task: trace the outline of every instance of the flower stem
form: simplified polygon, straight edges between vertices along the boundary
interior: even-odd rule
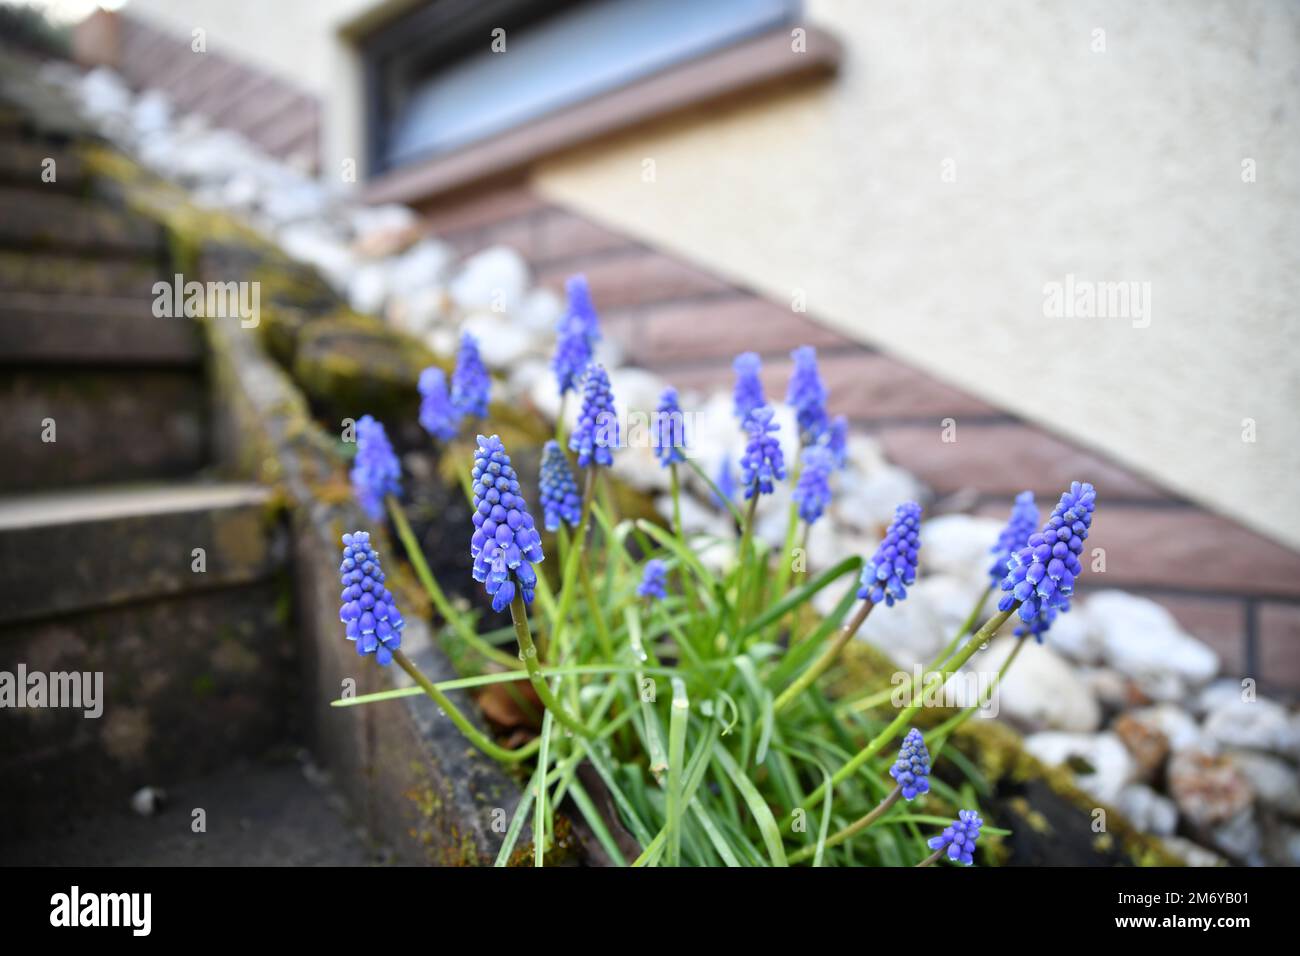
[[[671,493],[673,505],[673,526],[679,541],[685,544],[684,529],[682,520],[679,476],[676,461],[669,464]]]
[[[1029,638],[1021,637],[1000,668],[986,695],[976,704],[962,710],[930,731],[930,739],[936,742],[931,748],[932,758],[936,758],[950,734],[954,730],[987,704],[991,697]]]
[[[393,651],[393,658],[399,665],[450,718],[463,735],[475,746],[494,759],[507,763],[519,762],[532,756],[540,747],[540,738],[536,738],[517,750],[506,749],[492,741],[470,722],[442,691],[400,650]]]
[[[947,646],[942,650],[938,656],[927,665],[927,671],[931,671],[937,668],[955,652],[961,641],[975,626],[989,597],[994,591],[994,586],[990,585],[981,595],[967,618]]]
[[[937,862],[942,857],[946,850],[946,847],[941,847],[922,861],[915,865],[915,867],[924,867],[929,866]]]
[[[580,557],[586,546],[595,490],[596,468],[594,465],[586,470],[580,522],[574,538],[570,545],[563,571],[559,606],[551,626],[551,637],[557,654],[562,651],[560,644],[569,611],[572,605],[574,588]]]
[[[924,691],[919,694],[912,694],[912,704],[902,710],[892,722],[834,774],[829,784],[833,788],[850,777],[898,735],[901,729],[906,726],[923,704],[926,695]],[[944,664],[938,675],[940,683],[957,670],[985,644],[1010,617],[1018,606],[1018,601],[1012,607],[991,618],[953,658]],[[805,800],[805,806],[813,806],[823,795],[828,784],[823,783]]]
[[[557,721],[571,731],[585,738],[592,738],[592,732],[566,711],[552,693],[542,673],[528,623],[526,608],[521,590],[517,590],[511,604],[511,614],[520,648],[520,656],[524,663],[531,683],[541,702],[554,716]]]
[[[822,846],[828,849],[846,841],[872,825],[902,797],[901,787],[897,786],[873,809],[858,820],[829,837]],[[815,845],[800,850],[790,855],[787,860],[792,864],[809,858],[815,855],[816,849]]]
[[[773,705],[774,713],[779,713],[816,681],[819,676],[829,668],[866,619],[875,605],[869,600],[864,600],[855,615],[843,625],[835,639],[818,658],[793,682],[778,696]]]
[[[735,607],[735,620],[733,629],[738,635],[745,609],[750,555],[753,548],[753,539],[757,505],[760,496],[757,487],[754,487],[745,512],[742,534],[738,555],[737,588]]]
[[[385,499],[388,510],[412,567],[427,594],[443,619],[452,627],[463,642],[484,657],[512,669],[517,665],[514,658],[483,640],[454,608],[437,582],[424,557],[399,501],[391,493]]]

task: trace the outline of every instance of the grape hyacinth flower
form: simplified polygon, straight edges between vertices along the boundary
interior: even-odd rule
[[[977,812],[972,810],[961,810],[956,820],[939,835],[930,839],[927,845],[934,850],[940,850],[946,847],[948,859],[968,866],[973,863],[973,856],[983,823]]]
[[[1044,635],[1050,628],[1059,613],[1064,613],[1070,609],[1067,607],[1059,609],[1052,607],[1043,607],[1031,623],[1018,625],[1013,633],[1015,637],[1033,636],[1038,644],[1042,644]]]
[[[1089,531],[1095,506],[1096,491],[1091,484],[1076,482],[1063,495],[1042,530],[1030,535],[1025,546],[1012,554],[1001,588],[1005,593],[999,603],[999,611],[1009,611],[1019,601],[1019,618],[1027,625],[1033,625],[1045,610],[1067,611],[1075,580],[1082,571],[1079,558]],[[1045,626],[1036,632],[1030,627],[1029,632],[1040,636]]]
[[[810,346],[801,346],[790,353],[795,365],[787,389],[786,403],[795,409],[802,443],[807,446],[814,444],[821,436],[829,425],[825,404],[827,393],[819,375],[815,349]]]
[[[384,587],[385,577],[377,554],[371,546],[369,532],[356,531],[342,536],[343,547],[340,577],[342,585],[340,619],[346,626],[346,638],[355,642],[359,655],[374,654],[378,664],[387,665],[392,661],[392,652],[400,648],[404,621],[390,592]]]
[[[904,799],[911,801],[917,796],[929,792],[930,757],[922,735],[919,730],[912,728],[907,734],[900,749],[896,762],[891,766],[889,773],[899,786]]]
[[[454,438],[458,432],[461,415],[452,402],[448,392],[445,374],[441,368],[432,365],[421,372],[418,382],[418,388],[421,398],[419,413],[419,424],[434,438],[443,441],[448,441]]]
[[[844,470],[848,462],[847,456],[848,422],[846,416],[840,415],[831,420],[823,436],[822,440],[831,451],[834,457],[835,466],[839,470]]]
[[[760,405],[751,412],[745,422],[745,427],[749,435],[749,440],[741,462],[742,480],[745,490],[744,498],[749,499],[758,494],[771,494],[774,489],[774,481],[786,478],[783,455],[779,441],[775,436],[779,426],[773,421],[773,411],[770,406]]]
[[[581,499],[566,456],[557,441],[553,439],[545,442],[539,478],[540,494],[544,515],[544,524],[547,531],[556,532],[563,522],[576,529],[581,520]]]
[[[993,585],[998,585],[1006,575],[1008,563],[1013,555],[1024,546],[1039,524],[1039,514],[1033,492],[1027,490],[1018,494],[1014,502],[1008,523],[1001,532],[996,543],[990,550],[996,557],[989,570]]]
[[[759,375],[761,368],[761,361],[757,353],[747,352],[739,355],[733,360],[733,367],[736,377],[733,395],[733,405],[734,415],[744,424],[754,410],[766,404],[763,387]]]
[[[577,274],[566,279],[566,290],[568,305],[564,320],[583,335],[589,346],[593,349],[601,337],[597,313],[591,298],[589,286],[585,275]]]
[[[686,461],[682,450],[685,438],[683,415],[679,405],[677,389],[670,387],[663,391],[654,421],[653,434],[655,454],[662,467],[666,468],[674,464]]]
[[[715,480],[717,490],[722,496],[714,495],[714,502],[720,507],[725,508],[735,500],[737,489],[729,455],[724,455],[720,461]]]
[[[646,564],[644,569],[643,578],[637,589],[638,596],[645,598],[661,600],[666,599],[666,583],[667,567],[664,561],[657,559],[651,559]]]
[[[830,476],[834,468],[834,455],[826,445],[813,445],[805,449],[802,456],[803,466],[793,494],[800,518],[810,525],[817,521],[831,501]]]
[[[906,502],[897,507],[895,517],[888,529],[884,539],[869,562],[863,567],[858,597],[878,605],[882,600],[889,606],[906,598],[906,587],[914,583],[919,549],[919,528],[922,510],[916,502]]]
[[[375,522],[384,517],[384,499],[387,494],[401,495],[401,471],[399,462],[382,424],[369,415],[363,415],[356,423],[355,431],[357,448],[350,473],[350,478],[358,503],[369,518]]]
[[[471,333],[465,332],[462,337],[452,378],[451,399],[453,406],[461,415],[478,418],[487,418],[489,406],[490,377],[481,359],[477,341]]]
[[[544,560],[540,537],[520,491],[519,481],[499,436],[486,437],[479,434],[472,475],[475,530],[471,540],[470,552],[473,559],[473,579],[485,585],[486,593],[491,596],[493,610],[499,612],[509,607],[515,596],[516,584],[522,593],[525,604],[531,604],[537,579],[533,565]]]
[[[609,467],[613,464],[612,448],[618,446],[620,433],[608,375],[602,366],[593,363],[587,367],[582,386],[583,400],[577,424],[570,438],[569,448],[578,455],[578,467],[585,468],[594,464]]]
[[[568,308],[557,324],[557,343],[552,365],[560,395],[579,388],[582,376],[593,357],[595,346],[600,338],[599,325],[585,277],[576,274],[567,280]]]

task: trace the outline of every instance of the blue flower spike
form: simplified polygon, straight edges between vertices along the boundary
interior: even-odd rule
[[[957,819],[943,831],[941,835],[931,838],[927,845],[933,850],[947,849],[947,855],[950,860],[967,866],[971,865],[983,822],[977,812],[972,810],[960,810]]]
[[[1088,535],[1095,507],[1096,492],[1092,485],[1075,481],[1063,495],[1042,529],[1030,535],[1024,546],[1012,553],[1000,588],[1005,592],[999,603],[999,611],[1009,611],[1019,602],[1019,619],[1028,627],[1017,630],[1018,634],[1033,634],[1039,641],[1056,613],[1068,611],[1076,580],[1083,570],[1079,558]]]
[[[989,570],[992,583],[997,586],[1007,574],[1009,562],[1014,554],[1026,546],[1027,541],[1039,525],[1039,511],[1032,491],[1026,490],[1017,495],[1007,524],[1001,532],[997,541],[989,551],[996,556]]]
[[[461,415],[452,402],[448,390],[446,376],[442,369],[432,365],[422,371],[418,381],[418,388],[421,398],[419,413],[419,422],[426,432],[436,439],[443,441],[449,441],[455,437],[459,429]]]
[[[561,396],[580,387],[583,375],[593,358],[596,344],[600,338],[599,324],[585,276],[575,274],[565,282],[568,301],[566,311],[557,324],[557,342],[552,364]]]
[[[389,494],[401,496],[401,470],[399,461],[381,423],[368,414],[356,421],[355,432],[357,448],[350,472],[350,477],[356,499],[367,516],[373,521],[381,521],[385,512],[384,497]]]
[[[748,352],[738,355],[733,361],[733,369],[736,377],[733,394],[733,410],[736,417],[744,424],[756,409],[766,404],[762,383],[760,378],[761,361],[757,353]]]
[[[539,479],[540,495],[544,516],[544,524],[547,531],[556,532],[562,523],[576,529],[581,520],[581,498],[566,455],[557,441],[551,438],[544,447]]]
[[[385,577],[377,554],[371,546],[369,532],[357,531],[343,535],[342,562],[339,569],[343,589],[341,593],[340,621],[346,625],[346,638],[356,643],[358,654],[363,656],[373,654],[380,665],[391,664],[393,651],[399,649],[404,622],[391,594],[384,585]]]
[[[480,356],[477,339],[466,331],[462,336],[452,377],[451,401],[455,409],[463,416],[482,419],[488,417],[491,380]]]
[[[663,600],[667,597],[666,591],[667,577],[667,566],[665,562],[659,559],[651,559],[646,563],[643,574],[643,578],[637,589],[638,596],[648,599]]]
[[[878,604],[884,601],[888,607],[905,599],[907,594],[906,588],[914,583],[920,546],[919,531],[922,509],[916,502],[907,502],[897,506],[895,518],[888,529],[884,539],[869,562],[863,567],[858,598]]]
[[[684,417],[680,407],[677,390],[670,387],[663,391],[654,419],[652,430],[655,455],[663,468],[686,461],[683,450],[685,443],[685,430]]]
[[[771,406],[761,405],[753,410],[744,422],[749,438],[745,453],[741,460],[742,480],[745,491],[744,498],[749,499],[758,494],[772,494],[775,482],[786,478],[783,454],[776,434],[780,429],[773,420],[774,414]]]
[[[848,422],[846,416],[840,415],[831,419],[822,440],[831,451],[834,457],[835,465],[838,470],[843,470],[847,467],[848,461],[847,445],[848,441]]]
[[[905,800],[910,801],[918,796],[929,792],[930,757],[922,735],[918,729],[912,728],[905,737],[896,761],[888,772],[898,785]]]
[[[587,367],[582,386],[582,404],[577,423],[570,437],[569,448],[577,454],[578,467],[585,468],[595,465],[609,467],[613,464],[612,449],[618,447],[620,433],[608,374],[603,367],[597,364],[592,364]]]
[[[812,445],[820,439],[830,425],[825,405],[828,394],[819,374],[815,349],[810,346],[802,346],[791,353],[794,365],[787,391],[786,403],[795,409],[801,440],[806,447]]]
[[[501,612],[509,608],[518,587],[526,604],[532,604],[537,578],[533,565],[544,560],[540,537],[526,503],[521,495],[518,478],[499,437],[479,435],[472,475],[473,484],[474,530],[470,547],[474,580],[484,584],[494,611]]]
[[[834,456],[830,448],[823,444],[806,447],[802,455],[803,465],[793,495],[801,519],[810,525],[817,521],[831,502],[830,476],[835,467]]]
[[[717,490],[721,493],[721,497],[717,494],[713,495],[715,505],[724,508],[735,501],[737,489],[729,455],[724,455],[720,460],[715,479]]]

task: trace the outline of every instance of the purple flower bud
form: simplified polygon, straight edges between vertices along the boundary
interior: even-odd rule
[[[499,437],[479,435],[472,475],[473,480],[474,530],[470,550],[473,561],[473,579],[484,584],[495,611],[502,612],[512,603],[518,585],[526,604],[531,604],[537,579],[533,565],[544,560],[540,537],[520,491],[519,481]]]
[[[585,468],[594,464],[609,467],[613,464],[612,449],[618,446],[620,433],[608,376],[603,366],[592,364],[587,367],[582,386],[583,401],[576,427],[570,437],[569,449],[577,453],[578,467]]]
[[[476,339],[466,331],[462,337],[452,378],[451,399],[453,406],[461,415],[477,418],[486,418],[489,411],[490,377],[481,359]]]
[[[1023,547],[1013,553],[1008,562],[1007,572],[1001,583],[1004,594],[999,603],[999,610],[1008,611],[1019,601],[1019,618],[1029,627],[1016,633],[1033,633],[1041,642],[1041,635],[1051,623],[1051,616],[1040,619],[1046,610],[1067,611],[1077,577],[1083,572],[1079,557],[1089,532],[1095,506],[1096,493],[1092,485],[1075,481],[1063,495],[1042,530],[1031,534]]]
[[[802,457],[802,469],[793,494],[800,518],[810,525],[817,521],[831,501],[830,475],[834,469],[834,455],[826,445],[813,445],[805,448]]]
[[[917,795],[929,793],[930,757],[922,735],[919,730],[912,728],[907,734],[899,751],[898,757],[889,772],[901,789],[902,797],[911,802]]]
[[[356,642],[358,655],[374,654],[379,665],[388,665],[392,659],[392,652],[401,646],[400,634],[405,624],[391,594],[384,586],[385,578],[378,555],[369,544],[369,532],[358,531],[343,535],[342,561],[339,571],[342,585],[340,619],[346,626],[346,639]]]
[[[662,467],[666,468],[673,464],[686,461],[682,450],[685,444],[685,426],[683,414],[680,408],[676,389],[670,387],[663,391],[654,419],[653,430],[654,447],[655,453]]]
[[[786,478],[783,455],[779,441],[775,436],[779,429],[773,418],[773,411],[770,406],[762,405],[753,410],[745,421],[745,428],[749,435],[749,441],[744,455],[741,460],[742,480],[745,490],[745,498],[749,499],[756,494],[771,494],[774,489],[774,481]]]
[[[374,521],[382,520],[385,511],[384,499],[387,494],[401,495],[401,472],[400,465],[382,424],[369,415],[365,415],[356,422],[355,431],[357,448],[350,473],[350,477],[356,499],[367,516]]]
[[[722,497],[714,496],[714,502],[717,506],[725,508],[735,500],[737,489],[729,455],[724,455],[721,459],[715,479],[715,483]]]
[[[820,438],[829,425],[825,404],[827,393],[819,375],[815,349],[809,345],[794,350],[790,355],[794,361],[794,368],[789,382],[786,399],[787,404],[795,409],[801,438],[804,445],[812,445]]]
[[[1007,524],[1001,532],[995,545],[990,550],[996,557],[990,568],[990,575],[995,586],[1007,575],[1007,566],[1013,554],[1025,546],[1027,541],[1039,525],[1039,512],[1036,505],[1033,492],[1026,490],[1017,495]]]
[[[761,368],[761,361],[757,353],[747,352],[739,355],[733,360],[733,367],[736,377],[733,395],[733,407],[735,416],[744,424],[755,409],[766,404],[763,387],[759,375]]]
[[[847,465],[848,422],[845,416],[840,415],[831,420],[822,440],[831,451],[834,457],[836,469],[843,470]]]
[[[443,441],[449,441],[455,437],[458,431],[461,416],[451,401],[448,392],[445,373],[441,369],[435,366],[424,369],[419,377],[418,386],[421,397],[419,416],[419,423],[433,438]]]
[[[566,281],[568,303],[566,311],[557,324],[557,342],[552,364],[557,380],[557,386],[561,395],[580,386],[582,376],[593,358],[595,346],[601,337],[597,317],[584,275],[574,275]]]
[[[637,589],[637,593],[640,597],[661,600],[666,599],[666,581],[667,567],[664,561],[657,559],[651,559],[646,563],[643,574],[643,578]]]
[[[938,836],[930,839],[927,844],[933,851],[947,847],[947,855],[950,860],[969,866],[973,863],[973,856],[983,822],[977,812],[970,810],[960,810],[957,819]]]
[[[541,465],[539,483],[546,530],[556,532],[563,522],[576,529],[581,520],[581,499],[566,456],[558,442],[553,439],[546,442]]]
[[[885,537],[870,561],[863,567],[858,597],[878,605],[882,600],[889,606],[906,598],[906,587],[914,583],[920,545],[919,531],[922,509],[916,502],[905,502],[897,507],[895,517],[888,529]]]
[[[580,331],[592,349],[601,338],[598,317],[590,293],[589,285],[585,276],[577,273],[566,280],[567,308],[565,319],[575,328]]]

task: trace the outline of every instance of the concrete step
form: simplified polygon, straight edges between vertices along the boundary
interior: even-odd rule
[[[8,454],[7,468],[0,470],[0,493],[114,482],[180,478],[201,469],[209,460],[207,391],[199,369],[154,367],[85,368],[31,365],[22,367],[0,366],[0,444]]]
[[[155,255],[131,255],[107,258],[96,258],[53,250],[32,252],[0,248],[0,293],[22,292],[90,297],[153,298],[153,284],[158,281],[171,281],[171,274],[160,266],[160,258]]]
[[[277,542],[266,532],[273,520],[270,491],[252,484],[169,484],[113,487],[0,497],[0,566],[8,568],[8,583],[0,600],[0,623],[5,625],[267,580],[281,561]],[[196,549],[202,549],[203,567],[196,565]]]
[[[0,712],[0,843],[16,834],[38,828],[57,829],[70,818],[119,806],[141,785],[164,786],[212,772],[239,758],[255,758],[284,745],[294,732],[297,715],[295,692],[296,648],[288,618],[287,582],[270,581],[199,591],[3,626],[0,636],[0,680],[27,689],[20,706],[6,705]],[[46,581],[56,586],[64,574],[48,549],[28,560],[43,565]],[[132,550],[136,539],[123,538],[118,548]],[[33,696],[33,687],[49,687],[43,699]]]
[[[166,794],[156,815],[143,816],[129,809],[130,792],[105,792],[92,815],[73,814],[45,832],[25,834],[3,850],[5,864],[23,866],[356,866],[384,862],[387,856],[371,848],[329,779],[307,759],[237,763],[210,775],[184,782],[154,780]],[[193,810],[202,808],[207,830],[195,833]]]
[[[0,137],[0,185],[10,188],[67,193],[80,193],[89,187],[88,179],[82,159],[73,148],[56,144]]]
[[[159,254],[165,246],[165,232],[160,224],[104,202],[48,190],[37,190],[0,187],[0,244],[26,251],[40,249],[114,255],[140,255]]]
[[[114,298],[28,293],[14,293],[0,297],[0,365],[161,366],[197,367],[203,358],[203,345],[200,327],[193,320],[155,317],[152,300],[136,298]]]

